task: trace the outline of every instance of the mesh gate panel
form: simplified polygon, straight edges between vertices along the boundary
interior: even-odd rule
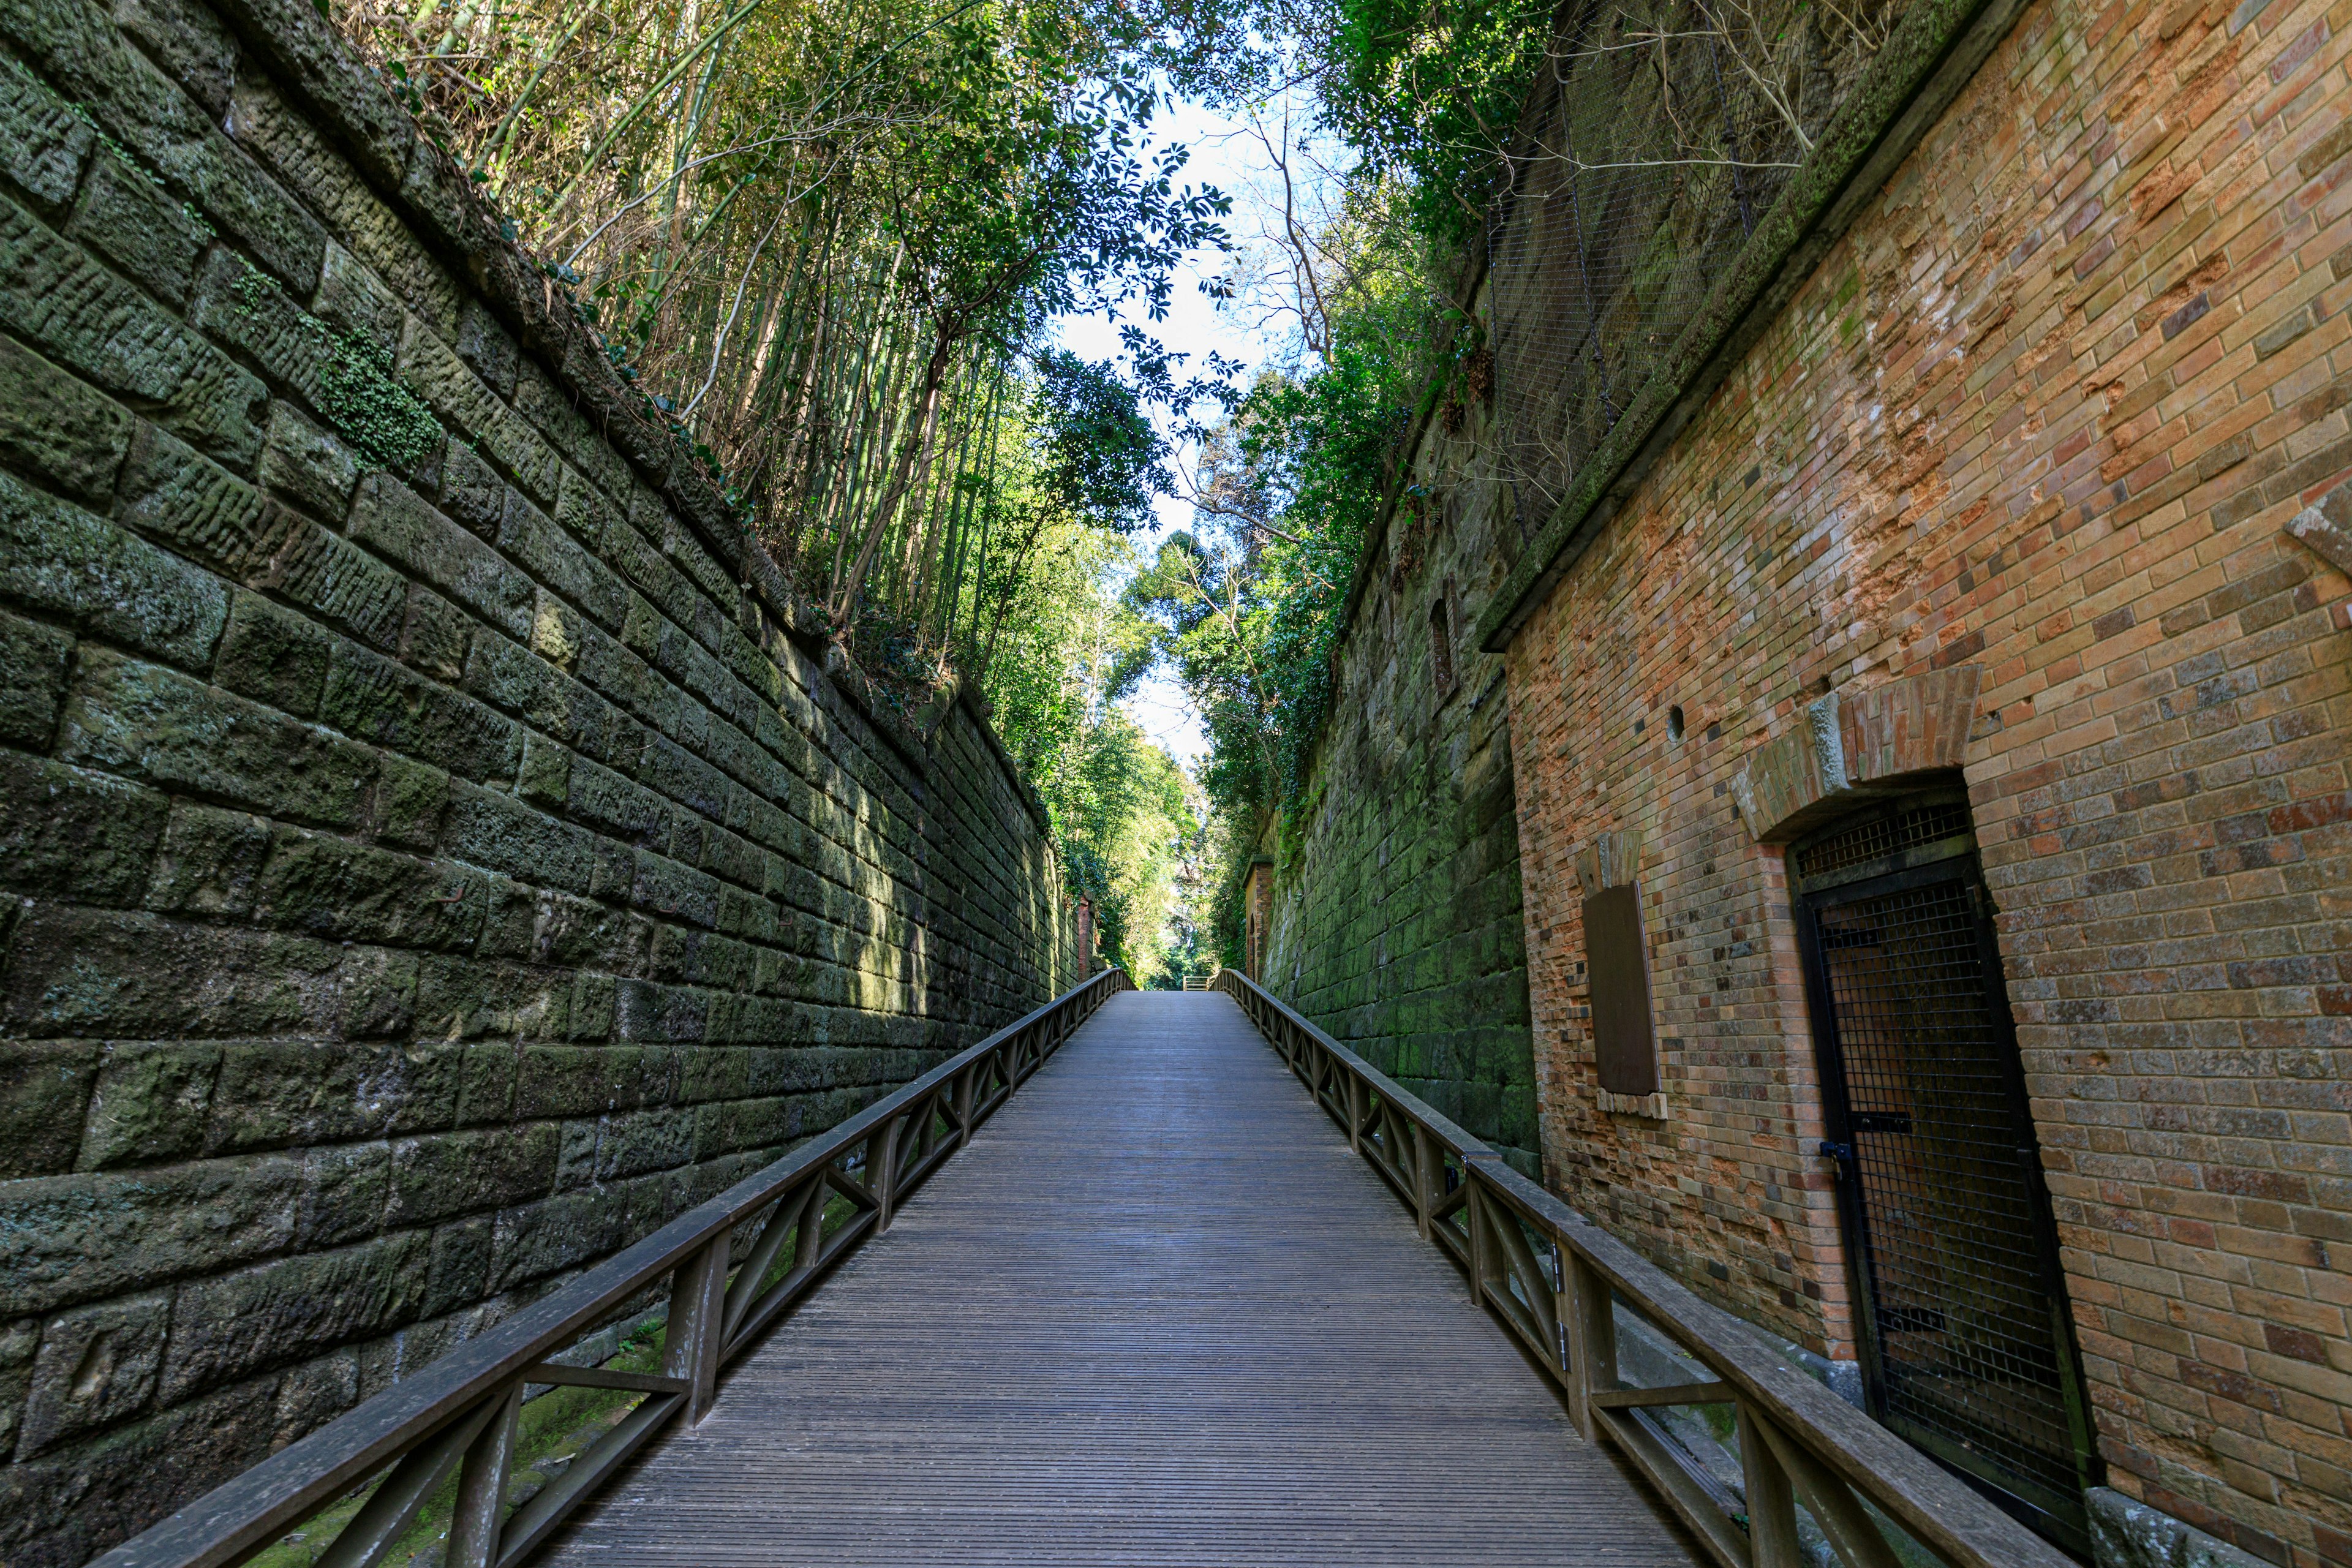
[[[1939,1450],[1960,1450],[2037,1492],[2073,1498],[2080,1488],[2042,1258],[2035,1239],[2033,1194],[2021,1161],[2017,1117],[1969,887],[1956,879],[1814,908],[1815,931],[1834,1019],[1864,1219],[1863,1238],[1887,1425]]]
[[[1969,808],[1962,802],[1937,803],[1872,817],[1803,848],[1792,860],[1792,870],[1801,878],[1810,879],[1853,866],[1885,858],[1906,849],[1972,833]]]

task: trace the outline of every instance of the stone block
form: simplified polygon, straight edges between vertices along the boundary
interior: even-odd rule
[[[365,262],[331,240],[327,250],[319,290],[311,304],[320,320],[394,357],[408,320],[408,309]]]
[[[454,1119],[463,1053],[446,1043],[271,1039],[225,1044],[206,1135],[207,1148],[218,1153],[282,1147],[303,1148],[377,1138],[408,1128],[447,1126]]]
[[[242,590],[236,595],[214,669],[214,679],[223,688],[298,718],[316,719],[337,642],[332,636],[305,618],[282,608],[259,595]]]
[[[202,1037],[302,1030],[326,1035],[341,1026],[345,996],[344,953],[333,945],[287,935],[184,924],[152,915],[37,902],[22,913],[12,932],[4,1014],[13,1031],[37,1037]],[[355,965],[351,981],[364,979]]]
[[[96,135],[49,89],[26,70],[12,68],[0,71],[0,170],[46,214],[56,215],[79,187],[81,172],[96,144]]]
[[[695,1155],[696,1114],[691,1108],[662,1108],[607,1118],[595,1145],[594,1181],[603,1184],[673,1169],[688,1163]]]
[[[351,537],[439,587],[517,641],[529,637],[535,601],[531,582],[485,543],[455,523],[391,476],[371,473],[361,481],[351,516]]]
[[[279,1365],[352,1341],[395,1331],[419,1316],[429,1255],[429,1237],[420,1234],[389,1237],[349,1249],[286,1258],[181,1287],[158,1393],[167,1404],[271,1365]]]
[[[148,884],[144,907],[159,912],[241,918],[252,912],[255,882],[270,846],[270,826],[264,817],[205,806],[184,799],[175,802]]]
[[[0,1145],[0,1182],[55,1174],[72,1170],[81,1139],[84,1117],[96,1078],[100,1047],[89,1041],[0,1044],[0,1124],[11,1129],[8,1139]],[[0,1323],[0,1338],[5,1338],[5,1325]]]
[[[221,1054],[217,1046],[195,1042],[110,1043],[100,1059],[96,1088],[91,1097],[77,1168],[89,1172],[125,1165],[156,1164],[196,1155],[203,1147]]]
[[[363,1240],[383,1230],[390,1189],[391,1153],[388,1142],[316,1147],[304,1155],[301,1191],[293,1244],[297,1250],[311,1251]]]
[[[520,1047],[504,1041],[465,1046],[462,1058],[457,1124],[462,1126],[507,1121],[513,1116],[514,1094]]]
[[[491,466],[470,447],[462,442],[453,442],[446,451],[436,496],[441,511],[485,540],[495,540],[506,512],[510,489]]]
[[[411,1227],[509,1206],[542,1196],[553,1189],[560,1136],[557,1123],[540,1121],[509,1127],[463,1131],[399,1141],[393,1145],[392,1194],[388,1224]]]
[[[593,1117],[627,1110],[666,1095],[670,1080],[669,1053],[667,1049],[630,1046],[530,1045],[521,1053],[514,1113],[521,1117]]]
[[[389,754],[383,759],[376,791],[374,816],[376,835],[385,841],[415,849],[431,849],[438,841],[449,792],[449,777],[443,770]]]
[[[362,1395],[361,1353],[352,1349],[311,1359],[286,1370],[276,1381],[274,1448],[291,1443],[358,1404]]]
[[[377,768],[374,754],[352,742],[177,673],[97,649],[85,649],[62,722],[58,753],[65,761],[86,763],[163,787],[237,802],[272,816],[339,826],[359,822]]]
[[[37,479],[103,511],[127,451],[135,420],[110,400],[42,357],[6,340],[0,340],[0,463]]]
[[[526,733],[521,767],[518,776],[517,794],[527,803],[546,811],[562,813],[567,806],[573,758],[569,750],[533,732]]]
[[[512,339],[479,299],[469,295],[461,301],[459,324],[453,342],[459,358],[501,399],[513,399],[520,353]]]
[[[483,1218],[441,1226],[432,1233],[426,1283],[422,1310],[427,1315],[448,1311],[481,1300],[488,1290],[488,1276],[493,1237],[493,1221]]]
[[[68,897],[89,903],[120,905],[140,900],[168,809],[163,795],[106,775],[0,750],[0,879],[13,893]]]
[[[64,233],[96,251],[152,294],[177,310],[184,309],[210,234],[188,208],[166,195],[153,181],[116,157],[95,160]]]
[[[561,1194],[496,1215],[487,1281],[488,1289],[499,1292],[572,1268],[611,1251],[632,1238],[628,1215],[617,1200],[623,1194],[591,1189]]]
[[[13,1451],[20,1421],[22,1405],[29,1388],[41,1323],[39,1318],[20,1318],[11,1321],[0,1321],[0,1451]]]
[[[74,640],[69,633],[0,611],[0,742],[46,752],[53,736]]]
[[[18,1460],[28,1459],[83,1432],[136,1416],[146,1405],[156,1388],[173,1304],[170,1293],[159,1292],[83,1307],[51,1318],[44,1324],[16,1453]]]
[[[50,359],[106,391],[152,406],[152,417],[208,454],[238,469],[248,468],[260,447],[260,418],[268,393],[262,383],[73,245],[50,232],[13,203],[0,200],[0,306],[16,332]]]
[[[632,478],[627,465],[598,435],[577,407],[578,398],[559,387],[534,361],[526,356],[520,362],[512,399],[515,408],[551,442],[573,468],[585,476],[609,499],[627,496]],[[598,535],[581,534],[593,544]]]
[[[677,628],[692,625],[699,598],[690,579],[665,558],[640,531],[638,524],[616,521],[598,543],[599,553],[630,585],[642,595],[651,609]],[[657,635],[657,623],[646,621],[641,615],[632,621],[649,628],[635,635],[649,646]],[[656,501],[646,505],[656,528],[667,531],[667,514]]]
[[[195,283],[187,322],[208,339],[257,366],[268,381],[324,414],[327,402],[321,373],[330,345],[329,328],[308,311],[268,274],[254,267],[236,251],[222,246],[206,256]]]
[[[463,692],[424,677],[378,655],[345,643],[334,650],[319,711],[323,721],[355,738],[431,764],[461,777],[488,781],[512,778],[520,757],[522,731],[509,720]]]
[[[723,823],[734,790],[724,774],[676,742],[658,736],[650,741],[637,776],[646,785],[664,795],[703,819]]]
[[[405,620],[409,584],[398,573],[340,536],[308,523],[297,527],[260,583],[367,644],[385,651],[396,648]]]
[[[0,1468],[0,1552],[23,1568],[71,1568],[128,1538],[141,1522],[155,1520],[268,1457],[275,1435],[273,1384],[264,1379],[149,1417],[59,1453]]]
[[[602,625],[619,625],[626,613],[629,595],[617,577],[545,513],[517,494],[509,492],[499,534],[499,547],[530,574],[539,584],[562,595]]]
[[[542,507],[555,504],[562,465],[535,430],[481,383],[441,335],[413,326],[402,341],[399,376],[452,431],[472,439],[478,452],[490,459],[512,481]]]
[[[633,905],[648,915],[710,929],[717,926],[720,884],[708,874],[646,850],[635,853],[630,897]]]
[[[457,783],[445,825],[443,848],[450,856],[532,884],[581,894],[590,893],[596,860],[594,836],[504,795]]]
[[[615,1028],[621,1040],[689,1045],[702,1043],[709,1036],[709,1021],[715,996],[694,987],[661,984],[634,978],[616,982]]]
[[[120,520],[142,533],[237,579],[257,576],[284,546],[298,522],[264,493],[206,459],[162,429],[142,422],[121,479]]]
[[[176,1278],[227,1267],[281,1249],[289,1240],[299,1177],[299,1161],[271,1158],[207,1162],[158,1171],[62,1175],[14,1183],[0,1188],[0,1316],[11,1317],[147,1289]]]
[[[226,615],[227,592],[212,578],[110,522],[0,474],[0,595],[39,612],[72,621],[95,636],[178,663],[199,667],[208,661]]]
[[[116,24],[165,69],[166,73],[213,118],[218,120],[227,109],[238,53],[236,44],[222,19],[197,0],[113,0],[112,12]]]
[[[572,977],[518,964],[432,955],[420,962],[416,1006],[419,1028],[432,1038],[460,1041],[492,1036],[526,1039],[561,1039],[568,1027]],[[520,1104],[516,1114],[529,1116],[551,1113]]]
[[[268,857],[257,884],[252,919],[257,923],[320,937],[419,949],[470,949],[480,935],[487,908],[489,879],[469,868],[282,826],[275,830]]]

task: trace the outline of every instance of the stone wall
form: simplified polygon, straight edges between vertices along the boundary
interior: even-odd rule
[[[1041,809],[969,700],[908,717],[838,658],[788,587],[451,167],[301,0],[16,0],[0,13],[0,1561],[17,1568],[79,1563],[1074,982],[1079,961]]]
[[[1477,652],[1465,636],[1501,566],[1493,508],[1482,492],[1459,482],[1492,420],[1484,405],[1463,411],[1456,436],[1433,428],[1416,448],[1414,494],[1399,509],[1365,563],[1366,584],[1339,646],[1331,710],[1303,796],[1265,847],[1273,863],[1272,916],[1262,979],[1277,996],[1531,1173],[1538,1168],[1533,1065],[1529,1036],[1508,716],[1499,658]]]
[[[1815,750],[1866,711],[1953,725],[1917,754],[1964,765],[2109,1481],[2276,1563],[2352,1563],[2352,653],[2345,565],[2283,530],[2352,471],[2352,156],[2344,14],[2315,0],[2033,2],[1972,79],[1517,632],[1507,655],[1547,1181],[1706,1295],[1833,1357],[1854,1353],[1831,1163],[1811,1154],[1822,1103],[1780,847],[1759,841],[1743,810],[1782,818],[1856,782],[1823,779]],[[1599,1101],[1589,1039],[1575,859],[1605,834],[1637,833],[1666,1115],[1615,1114]],[[1960,671],[1975,672],[1965,711],[1948,713]]]

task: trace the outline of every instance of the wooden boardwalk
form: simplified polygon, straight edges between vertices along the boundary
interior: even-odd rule
[[[1229,998],[1216,993],[1117,995],[799,1313],[733,1371],[702,1426],[671,1435],[584,1511],[541,1559],[551,1564],[1179,1564],[1676,1565],[1696,1562],[1682,1535],[1615,1461],[1577,1437],[1558,1399],[1322,1114]]]

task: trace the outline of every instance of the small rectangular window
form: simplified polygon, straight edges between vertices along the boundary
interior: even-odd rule
[[[1625,1096],[1647,1096],[1659,1089],[1652,1015],[1652,999],[1636,883],[1608,887],[1582,902],[1582,920],[1590,981],[1591,1015],[1601,1089]]]

